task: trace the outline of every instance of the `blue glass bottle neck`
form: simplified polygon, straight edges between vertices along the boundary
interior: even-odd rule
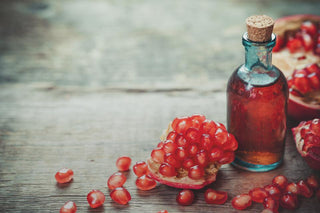
[[[275,45],[276,38],[275,34],[272,34],[271,40],[266,42],[254,42],[249,40],[247,35],[249,34],[245,33],[242,38],[242,42],[245,48],[245,67],[250,71],[259,70],[263,69],[263,70],[267,71],[272,69],[272,50]]]

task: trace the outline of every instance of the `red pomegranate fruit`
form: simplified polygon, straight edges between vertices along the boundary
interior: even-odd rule
[[[273,50],[273,64],[277,66],[285,75],[288,79],[288,83],[290,91],[288,106],[288,112],[289,116],[297,120],[307,120],[315,118],[320,115],[320,72],[309,69],[320,64],[320,16],[303,14],[280,18],[275,22],[274,31],[277,36],[276,45]]]
[[[292,130],[297,149],[298,151],[301,155],[306,161],[311,168],[318,170],[320,170],[320,120],[319,118],[307,121],[303,121],[296,127],[292,128]]]
[[[234,159],[234,152],[237,148],[238,144],[234,136],[228,133],[224,125],[210,120],[206,120],[206,117],[202,115],[193,115],[189,117],[175,118],[170,124],[165,134],[161,137],[162,141],[158,144],[156,148],[152,150],[151,155],[147,162],[148,166],[149,174],[152,178],[159,182],[173,187],[187,189],[200,189],[216,180],[216,175],[221,165],[231,163]]]

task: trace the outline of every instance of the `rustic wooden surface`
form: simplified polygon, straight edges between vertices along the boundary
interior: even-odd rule
[[[238,194],[247,192],[251,187],[267,185],[275,175],[283,174],[296,181],[311,174],[320,175],[309,168],[297,152],[293,144],[292,135],[288,132],[284,164],[274,171],[263,173],[254,173],[242,171],[230,166],[224,166],[219,173],[217,181],[208,187],[229,192],[229,198],[225,206],[209,205],[204,202],[203,189],[196,192],[197,199],[192,206],[183,207],[176,204],[175,197],[179,190],[161,185],[150,191],[139,191],[134,185],[135,175],[128,171],[128,180],[125,185],[132,195],[130,205],[120,206],[111,201],[106,185],[107,178],[116,171],[115,160],[121,155],[128,155],[135,161],[146,159],[170,120],[177,116],[201,113],[218,122],[226,123],[226,105],[225,94],[226,82],[234,68],[243,62],[243,49],[241,43],[241,36],[244,30],[243,20],[249,15],[263,13],[275,18],[296,13],[311,13],[319,15],[320,1],[210,1],[132,0],[128,1],[80,0],[31,1],[3,0],[0,4],[0,212],[57,212],[68,199],[76,202],[79,212],[156,212],[164,208],[171,212],[236,212],[231,206],[231,198]],[[90,209],[86,200],[87,193],[93,189],[99,189],[106,194],[106,202],[102,208]],[[68,184],[58,185],[54,178],[55,171],[63,167],[72,168],[75,173],[74,180]],[[314,196],[310,199],[302,199],[302,204],[295,212],[318,212],[320,205]],[[255,204],[244,212],[258,212],[262,210],[262,205]],[[290,127],[296,122],[290,121]]]

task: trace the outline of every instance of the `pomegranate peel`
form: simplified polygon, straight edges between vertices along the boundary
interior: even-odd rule
[[[161,183],[175,188],[192,189],[199,189],[215,181],[217,173],[221,166],[234,161],[234,152],[238,145],[234,137],[225,129],[224,125],[213,121],[206,120],[205,116],[201,115],[195,115],[187,117],[176,118],[169,125],[164,134],[160,137],[164,144],[170,144],[170,148],[167,146],[157,147],[151,152],[151,156],[147,161],[149,174],[152,178]],[[216,153],[216,149],[220,150],[219,155],[212,156],[212,149]],[[166,152],[166,157],[161,156]]]

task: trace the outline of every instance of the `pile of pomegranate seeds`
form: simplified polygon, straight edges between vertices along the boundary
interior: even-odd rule
[[[131,158],[126,156],[121,156],[123,157],[119,157],[116,162],[116,167],[117,167],[119,171],[128,171],[130,167],[131,163]]]
[[[87,198],[88,204],[89,204],[91,208],[97,208],[103,205],[105,201],[105,196],[102,191],[97,190],[93,190],[88,193]]]
[[[159,164],[159,173],[165,177],[182,177],[187,176],[191,179],[198,180],[205,177],[207,168],[211,167],[216,164],[226,164],[231,163],[234,159],[234,151],[238,148],[238,144],[235,138],[232,134],[228,133],[224,125],[210,120],[206,120],[206,117],[202,115],[195,115],[188,117],[182,117],[174,119],[171,125],[172,129],[167,135],[166,139],[158,144],[156,148],[151,151],[151,158],[154,162]]]
[[[281,36],[277,36],[276,44],[274,48],[273,47],[273,52],[277,52],[286,47],[291,52],[289,53],[294,53],[300,51],[313,51],[314,54],[320,55],[320,24],[318,23],[314,23],[310,21],[306,21],[301,24],[301,25],[299,30],[293,33],[292,32],[285,35],[288,37]]]
[[[76,204],[74,202],[70,201],[66,202],[62,207],[61,206],[60,213],[75,213],[77,209]]]
[[[272,184],[264,186],[263,188],[255,188],[249,191],[249,194],[242,194],[237,196],[233,198],[232,202],[232,206],[236,209],[241,210],[245,209],[252,205],[252,202],[262,203],[264,207],[264,213],[277,213],[280,206],[286,209],[292,210],[299,207],[299,203],[298,196],[302,196],[308,198],[312,197],[314,192],[319,193],[319,183],[317,179],[314,175],[308,177],[307,180],[299,180],[297,183],[289,182],[287,178],[282,175],[280,175],[273,178]]]
[[[293,75],[289,76],[287,80],[290,93],[296,96],[303,97],[307,94],[311,92],[320,90],[320,67],[316,64],[314,63],[302,69],[298,70],[294,70]]]
[[[72,170],[67,168],[62,168],[64,169],[60,169],[55,175],[55,178],[58,183],[66,183],[70,182],[73,178],[73,176],[74,174]]]
[[[177,196],[176,199],[176,200],[178,204],[186,206],[187,205],[191,205],[193,203],[195,195],[194,197],[194,195],[193,191],[192,191],[188,189],[183,189],[185,190],[180,191]]]

